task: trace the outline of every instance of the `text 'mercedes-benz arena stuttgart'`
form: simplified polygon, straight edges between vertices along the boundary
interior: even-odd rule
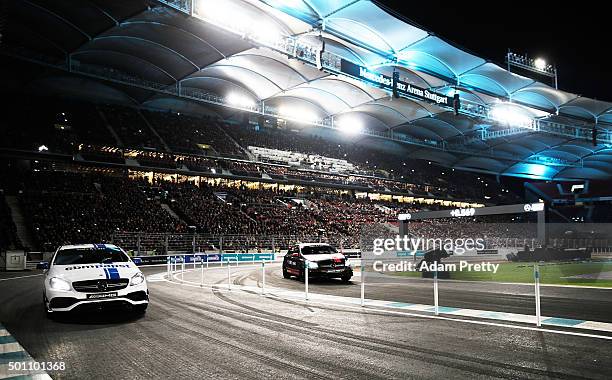
[[[612,379],[612,101],[609,65],[603,52],[612,35],[598,19],[582,20],[582,4],[550,14],[530,4],[430,4],[359,0],[3,0],[0,4],[0,72],[3,96],[0,117],[0,379],[585,379]],[[598,53],[578,30],[569,31],[565,19],[598,31]]]

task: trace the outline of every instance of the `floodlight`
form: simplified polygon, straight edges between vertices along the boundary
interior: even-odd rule
[[[363,125],[362,121],[358,118],[353,116],[346,116],[338,120],[336,123],[335,123],[339,130],[345,133],[350,134],[357,134],[363,130]]]
[[[278,28],[269,22],[265,21],[258,21],[260,22],[255,22],[250,25],[251,33],[252,37],[260,41],[265,42],[273,42],[283,38]]]
[[[226,97],[226,101],[231,104],[235,106],[243,107],[248,108],[252,108],[255,104],[255,102],[251,99],[247,97],[240,94],[235,93],[231,93]]]
[[[318,118],[316,114],[306,109],[302,108],[295,107],[281,106],[277,112],[282,115],[289,119],[295,120],[300,122],[311,123],[317,120]]]
[[[42,145],[38,147],[38,151],[40,152],[47,151],[49,150],[47,146],[43,145]]]
[[[509,106],[505,103],[494,106],[490,112],[489,116],[494,120],[502,124],[510,126],[517,127],[530,128],[532,125],[532,119],[527,115],[515,107]]]
[[[536,60],[535,58],[534,65],[535,67],[540,70],[544,70],[546,67],[546,62],[545,60],[541,58],[537,58]]]

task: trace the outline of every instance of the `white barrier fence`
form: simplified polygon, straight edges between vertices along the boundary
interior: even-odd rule
[[[252,266],[260,262],[262,274],[262,287],[261,294],[265,295],[265,269],[266,263],[270,263],[275,262],[276,258],[273,254],[267,258],[264,253],[259,257],[251,254],[252,260],[240,260],[238,255],[225,257],[215,254],[184,254],[182,255],[168,255],[166,265],[166,276],[169,281],[174,281],[176,274],[180,275],[180,281],[185,283],[184,276],[188,264],[192,264],[192,271],[197,271],[199,263],[200,280],[199,283],[202,288],[205,284],[204,280],[206,271],[212,267],[223,268],[224,264],[227,269],[227,289],[231,291],[232,285],[231,280],[232,270],[232,266],[240,268],[240,264]]]
[[[277,295],[287,293],[300,294],[300,291],[277,288],[268,293],[266,281],[266,271],[271,263],[279,261],[266,259],[260,260],[244,261],[228,258],[217,261],[209,261],[208,258],[215,255],[204,255],[192,254],[190,255],[169,255],[166,265],[166,275],[169,281],[181,284],[188,284],[192,286],[207,287],[229,291],[246,290],[253,295],[255,287],[251,286],[239,285],[232,282],[232,276],[236,277],[235,269],[242,268],[251,268],[260,272],[261,282],[257,282],[259,296]],[[522,318],[514,322],[533,323],[540,328],[543,324],[543,320],[552,317],[543,317],[541,302],[541,275],[539,263],[525,264],[532,268],[534,289],[533,298],[533,309],[536,314],[514,314]],[[385,301],[375,298],[367,299],[367,290],[369,286],[374,287],[381,283],[368,282],[368,273],[373,273],[363,269],[367,266],[367,259],[350,259],[350,264],[356,273],[360,283],[359,302],[360,307],[378,307]],[[451,285],[440,278],[439,272],[433,271],[431,279],[424,281],[430,281],[432,293],[431,304],[415,305],[422,307],[421,312],[430,312],[437,316],[447,313],[449,309],[458,309],[453,307],[441,306],[440,287]],[[306,260],[303,280],[303,294],[302,299],[306,302],[319,302],[324,294],[310,294],[312,277],[311,270]],[[209,274],[211,269],[217,269],[214,282],[206,283],[206,278]],[[483,310],[469,310],[491,314],[512,314],[508,313]],[[185,274],[188,270],[192,275],[188,281],[185,280]],[[421,284],[417,287],[420,292],[427,291]],[[330,296],[330,300],[338,300],[343,297]],[[199,273],[199,281],[193,275]],[[552,318],[560,321],[564,318]],[[474,314],[469,317],[479,317]],[[402,304],[402,302],[388,302]],[[518,284],[523,286],[528,284]]]

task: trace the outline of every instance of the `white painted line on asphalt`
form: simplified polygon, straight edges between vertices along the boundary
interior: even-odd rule
[[[608,336],[570,331],[556,330],[549,328],[524,326],[485,321],[469,320],[429,314],[418,314],[413,312],[430,312],[433,305],[408,304],[397,306],[389,306],[402,303],[379,300],[366,299],[367,306],[361,307],[359,298],[310,293],[310,301],[303,301],[303,292],[293,291],[277,288],[269,288],[265,296],[280,299],[290,299],[307,305],[316,304],[339,307],[345,307],[360,310],[373,310],[384,313],[432,319],[446,320],[466,323],[518,329],[533,331],[539,331],[557,334],[612,340],[612,336]],[[456,315],[476,318],[493,319],[502,321],[535,324],[535,316],[520,314],[456,308],[447,308],[452,309],[442,314]],[[612,332],[612,324],[608,323],[589,321],[585,321],[578,324],[563,327]],[[201,284],[189,281],[179,281],[179,273],[175,273],[173,277],[176,281],[169,281],[166,277],[165,282],[181,286],[187,286],[202,289]],[[231,289],[251,293],[261,294],[258,286],[233,285]],[[204,288],[223,290],[228,288],[227,284],[203,285]],[[388,308],[400,309],[406,311],[393,311]],[[551,318],[542,316],[543,319]],[[194,270],[185,270],[189,272]]]
[[[0,281],[5,281],[18,279],[34,277],[40,276],[44,275],[41,273],[39,274],[30,275],[24,276],[19,276],[8,278],[0,279]]]
[[[444,320],[464,323],[473,324],[484,325],[507,328],[525,330],[566,335],[594,338],[608,340],[612,340],[612,336],[605,336],[587,333],[583,333],[571,331],[556,330],[547,328],[504,324],[494,322],[470,320],[454,318],[450,317],[421,314],[412,313],[408,312],[394,311],[386,309],[378,309],[367,306],[363,307],[359,306],[346,305],[347,308],[359,310],[373,310],[378,312],[399,315],[411,316],[421,318]],[[329,303],[319,302],[315,301],[306,303],[305,304],[315,303],[329,306]]]
[[[6,353],[19,352],[23,351],[23,348],[16,342],[10,342],[12,343],[0,344],[0,354]]]
[[[30,370],[30,365],[26,363],[35,363],[36,361],[29,354],[7,331],[1,324],[0,329],[2,339],[0,339],[0,379],[13,378],[21,378],[32,379],[49,380],[52,378],[43,370]],[[11,368],[9,364],[11,362],[17,362],[24,366],[20,369]],[[32,364],[33,368],[36,365]]]
[[[9,364],[0,364],[0,379],[5,379],[10,380],[14,379],[41,380],[52,380],[52,378],[47,374],[43,372],[25,371],[24,370],[20,371],[10,370]],[[19,360],[14,360],[17,362],[28,362],[28,360],[21,359]]]
[[[592,321],[585,321],[575,327],[590,329],[603,331],[612,332],[612,325],[607,323]]]

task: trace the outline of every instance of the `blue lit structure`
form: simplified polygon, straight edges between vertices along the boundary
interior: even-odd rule
[[[440,38],[434,34],[395,16],[372,1],[350,0],[223,0],[166,0],[151,8],[136,4],[120,9],[81,3],[83,18],[76,20],[68,15],[76,11],[63,3],[39,5],[28,2],[15,2],[23,18],[30,14],[45,14],[49,21],[46,39],[35,39],[42,51],[57,50],[67,58],[53,67],[113,84],[129,85],[150,93],[141,97],[137,91],[125,97],[139,104],[154,105],[184,99],[240,108],[246,111],[278,116],[282,108],[304,111],[315,118],[317,127],[335,128],[335,123],[345,116],[360,117],[367,126],[362,134],[406,143],[407,155],[458,168],[496,174],[546,179],[610,178],[612,174],[609,127],[612,122],[612,103],[581,97],[511,73]],[[390,88],[378,86],[341,71],[343,60],[390,78],[398,70],[401,81],[419,89],[446,96],[460,95],[463,107],[459,116],[453,115],[452,108],[423,96],[401,94],[401,99],[392,99]],[[525,131],[489,119],[489,110],[509,104],[536,123]],[[589,135],[595,125],[599,130],[600,144],[592,146]],[[233,93],[246,102],[238,106],[228,101]],[[490,135],[482,139],[483,124]]]

